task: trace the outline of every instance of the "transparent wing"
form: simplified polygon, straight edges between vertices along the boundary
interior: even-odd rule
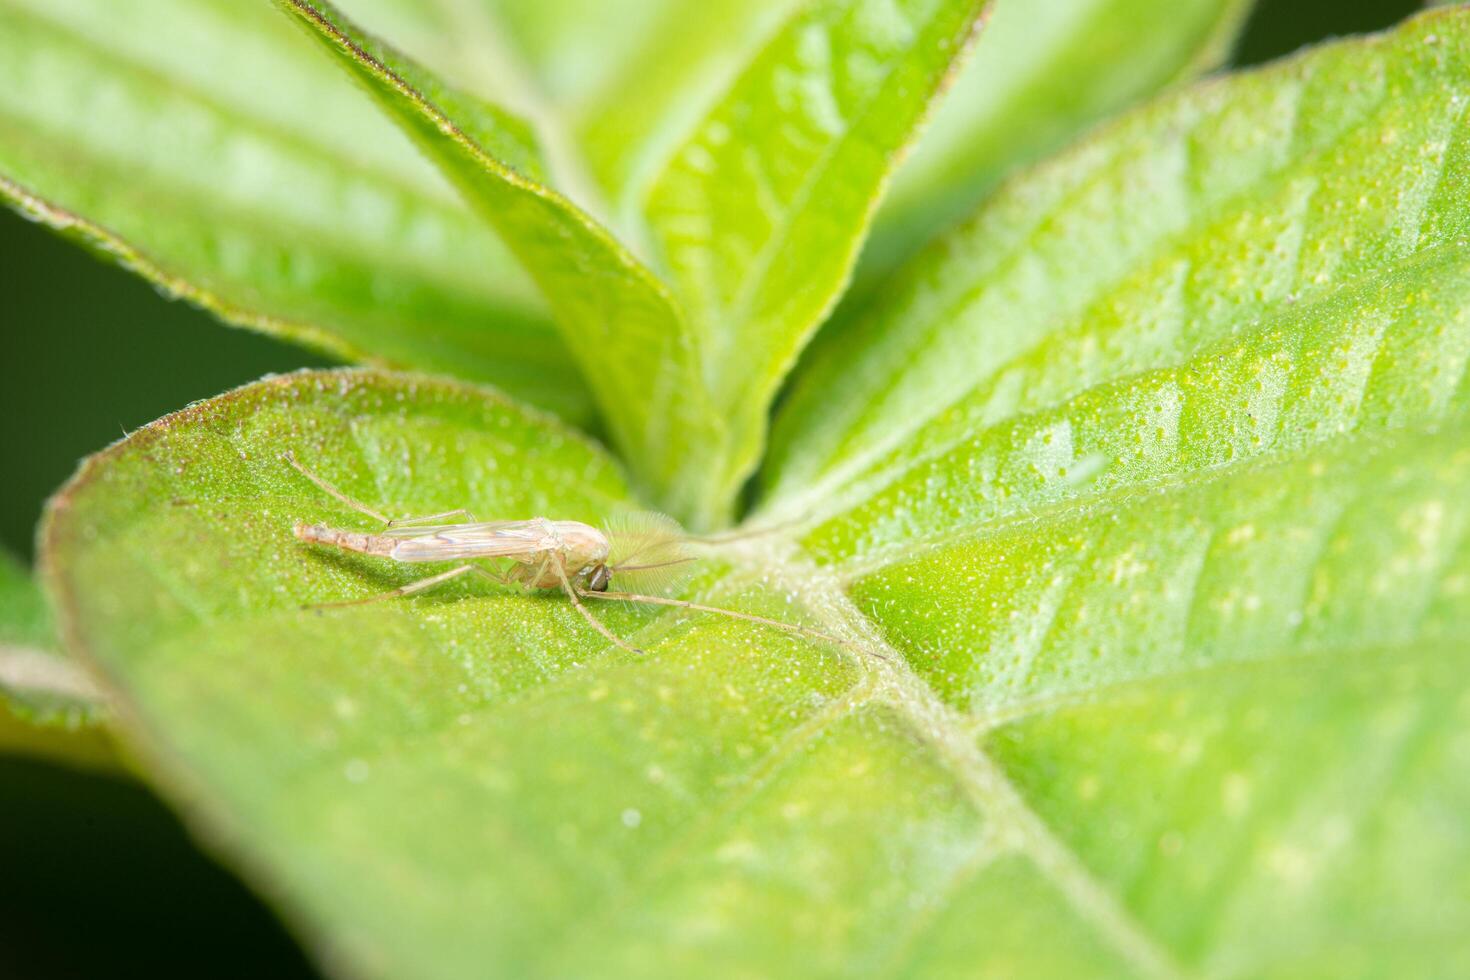
[[[695,555],[688,547],[688,537],[676,521],[665,515],[653,512],[631,511],[615,515],[606,521],[605,528],[610,544],[608,564],[613,573],[613,589],[653,594],[671,589],[694,570]]]
[[[387,529],[383,535],[399,539],[392,556],[399,561],[423,561],[528,556],[541,551],[544,531],[536,521],[498,521],[461,524],[450,524]]]

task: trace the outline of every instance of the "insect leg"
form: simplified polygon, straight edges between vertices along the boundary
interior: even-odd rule
[[[334,608],[362,605],[394,598],[407,596],[425,591],[452,579],[471,572],[491,574],[475,565],[466,564],[436,575],[421,579],[389,591],[359,599],[325,603],[307,607],[315,609]]]
[[[606,591],[584,593],[591,598],[627,601],[675,607],[717,614],[762,625],[792,633],[803,635],[852,650],[857,650],[851,643],[833,635],[811,628],[734,610],[710,606],[685,600],[623,592]],[[882,659],[888,659],[880,654],[876,654]]]
[[[599,633],[615,645],[634,654],[642,655],[644,651],[629,644],[614,634],[582,604],[579,593],[573,586],[565,568],[565,562],[557,555],[556,566],[564,590],[575,608]]]
[[[481,565],[476,565],[473,570],[495,583],[503,586],[516,584],[507,572],[492,570]]]
[[[457,517],[473,523],[476,518],[466,509],[460,508],[435,514],[416,517],[393,519],[347,495],[335,486],[297,461],[293,453],[288,451],[282,454],[282,458],[295,469],[329,495],[355,510],[382,522],[386,528],[399,527],[441,522],[448,518]]]
[[[282,454],[282,459],[326,493],[351,508],[388,525],[392,525],[393,521],[382,513],[348,496],[332,484],[316,474],[297,461],[293,453],[288,451]]]
[[[385,523],[388,528],[411,526],[419,524],[425,524],[442,523],[448,518],[454,517],[472,523],[477,520],[465,507],[452,510],[429,515],[389,520]]]

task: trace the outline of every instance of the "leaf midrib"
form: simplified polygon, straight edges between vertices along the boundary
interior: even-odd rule
[[[739,332],[750,319],[752,306],[765,285],[767,274],[788,240],[797,220],[804,215],[814,193],[824,181],[834,161],[864,127],[876,105],[887,93],[888,84],[906,58],[926,39],[926,31],[934,19],[942,19],[945,12],[941,3],[930,19],[922,22],[914,33],[914,43],[908,46],[902,58],[893,59],[869,98],[855,107],[855,111],[844,116],[843,135],[829,143],[807,174],[778,225],[749,264],[740,288],[727,310],[734,311],[719,317],[722,329],[716,331],[718,354],[708,362],[716,366],[730,360],[728,353]],[[892,172],[894,160],[890,155],[889,169],[876,193],[869,199],[858,231],[847,248],[849,257],[855,255],[870,231],[871,221],[883,197],[882,190]],[[836,305],[852,275],[850,260],[846,273],[832,285],[811,322],[812,327],[822,322]],[[722,399],[730,399],[729,387],[719,378],[712,378],[709,383]],[[920,116],[920,122],[931,114],[935,101],[931,93]],[[794,23],[805,12],[799,9],[788,23]],[[955,54],[955,60],[962,59],[965,52],[963,48]]]
[[[730,549],[799,600],[821,628],[838,636],[857,639],[867,655],[860,660],[875,686],[874,700],[896,711],[919,742],[925,744],[966,793],[974,810],[985,819],[984,837],[995,838],[1026,857],[1096,933],[1142,976],[1175,977],[1182,975],[1170,952],[1154,939],[1040,820],[1002,769],[970,737],[963,715],[943,702],[908,663],[900,651],[883,638],[880,626],[860,611],[842,589],[790,541],[769,541]]]
[[[1276,439],[1262,452],[1178,470],[1099,489],[1085,489],[1058,500],[1013,505],[1007,512],[909,537],[901,546],[871,551],[842,565],[849,579],[875,571],[956,539],[974,540],[1049,521],[1092,512],[1096,505],[1142,494],[1163,493],[1222,478],[1230,471],[1262,465],[1274,465],[1322,449],[1326,438],[1285,447]],[[986,432],[1036,417],[1093,392],[1157,374],[1169,374],[1191,361],[1214,356],[1239,340],[1247,331],[1240,332],[1203,351],[1192,351],[1188,360],[1113,377],[1070,393],[1066,401],[1010,417],[1004,422],[937,446],[934,450],[878,472],[876,476],[859,484],[862,494],[834,495],[835,507],[795,526],[804,531],[821,527],[853,512],[916,472]],[[1412,428],[1419,424],[1413,420],[1380,430],[1333,432],[1330,436],[1372,440],[1376,433]],[[1360,395],[1371,390],[1381,361],[1381,344],[1371,369],[1364,377]],[[1249,333],[1265,332],[1278,326],[1272,321],[1255,321]],[[1449,244],[1432,250],[1441,254],[1466,251],[1459,244]],[[1470,370],[1469,359],[1461,364],[1461,376],[1447,388],[1460,386]],[[1394,272],[1370,280],[1386,282],[1396,277]],[[1451,407],[1444,415],[1452,418],[1465,410]],[[1361,412],[1363,405],[1360,396],[1354,411]]]
[[[1220,224],[1225,217],[1244,210],[1243,205],[1268,195],[1313,161],[1329,153],[1407,97],[1384,90],[1363,113],[1305,155],[1293,155],[1283,164],[1268,169],[1171,234],[1164,235],[1121,275],[1100,283],[1071,308],[1054,312],[1048,322],[1068,322],[1128,281],[1140,267],[1154,267],[1196,238],[1199,230]],[[902,362],[887,372],[887,380],[872,394],[872,402],[888,397],[904,373],[903,367],[932,346],[932,336],[984,291],[1003,281],[1010,270],[1032,253],[1035,240],[1053,226],[1054,216],[1066,213],[1070,203],[1091,192],[1098,183],[1113,176],[1121,150],[1113,146],[1107,162],[1053,203],[1043,219],[1036,222],[1021,236],[1007,242],[1008,254],[980,279],[959,290],[927,316],[928,325],[922,332],[923,342],[912,341]],[[993,377],[1046,341],[1052,331],[1040,331],[1031,343],[989,370],[986,375],[912,425],[868,441],[862,450],[808,480],[805,490],[778,503],[771,513],[802,513],[802,504],[829,497],[832,488],[878,461],[905,440],[974,392],[982,381]],[[1301,132],[1300,104],[1305,79],[1291,74],[1293,99],[1292,130],[1279,140],[1288,153]],[[1298,296],[1316,303],[1365,277],[1361,275],[1314,289],[1311,283],[1299,283]],[[951,234],[967,237],[988,215],[984,209],[972,221]],[[1005,193],[1004,188],[1034,180],[1046,168],[1008,180],[995,197]],[[1447,123],[1469,111],[1470,106],[1450,103]],[[1427,199],[1443,184],[1444,170],[1442,166]],[[1417,244],[1399,262],[1426,251]],[[1412,95],[1421,97],[1428,86],[1416,87]],[[854,433],[851,428],[844,431],[843,443]],[[920,256],[937,254],[934,246]],[[1277,72],[1296,67],[1289,63]]]

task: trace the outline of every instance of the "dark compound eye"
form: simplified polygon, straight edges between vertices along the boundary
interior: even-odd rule
[[[587,587],[589,591],[604,592],[608,590],[611,580],[611,572],[606,565],[598,565],[591,572],[588,578]]]

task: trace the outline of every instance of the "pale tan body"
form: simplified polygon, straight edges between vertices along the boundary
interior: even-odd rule
[[[622,649],[642,653],[610,632],[584,605],[582,598],[638,602],[714,613],[844,645],[844,641],[813,629],[746,613],[671,598],[607,591],[614,569],[607,564],[612,545],[605,532],[582,522],[537,518],[521,521],[478,522],[464,509],[416,518],[392,519],[351,498],[285,453],[284,460],[329,495],[384,524],[383,530],[373,533],[341,529],[319,524],[297,523],[292,530],[299,540],[407,563],[509,559],[510,567],[498,572],[470,562],[384,593],[360,599],[324,604],[321,608],[357,605],[416,594],[466,574],[479,574],[501,584],[517,584],[526,589],[562,589],[578,611],[600,634]],[[435,523],[453,517],[467,519],[469,523]]]
[[[293,528],[297,539],[408,563],[454,560],[508,559],[514,563],[500,578],[505,581],[522,585],[528,589],[562,589],[564,576],[576,578],[607,560],[611,544],[603,531],[581,522],[535,518],[525,521],[392,527],[381,533],[368,533],[300,523]]]

